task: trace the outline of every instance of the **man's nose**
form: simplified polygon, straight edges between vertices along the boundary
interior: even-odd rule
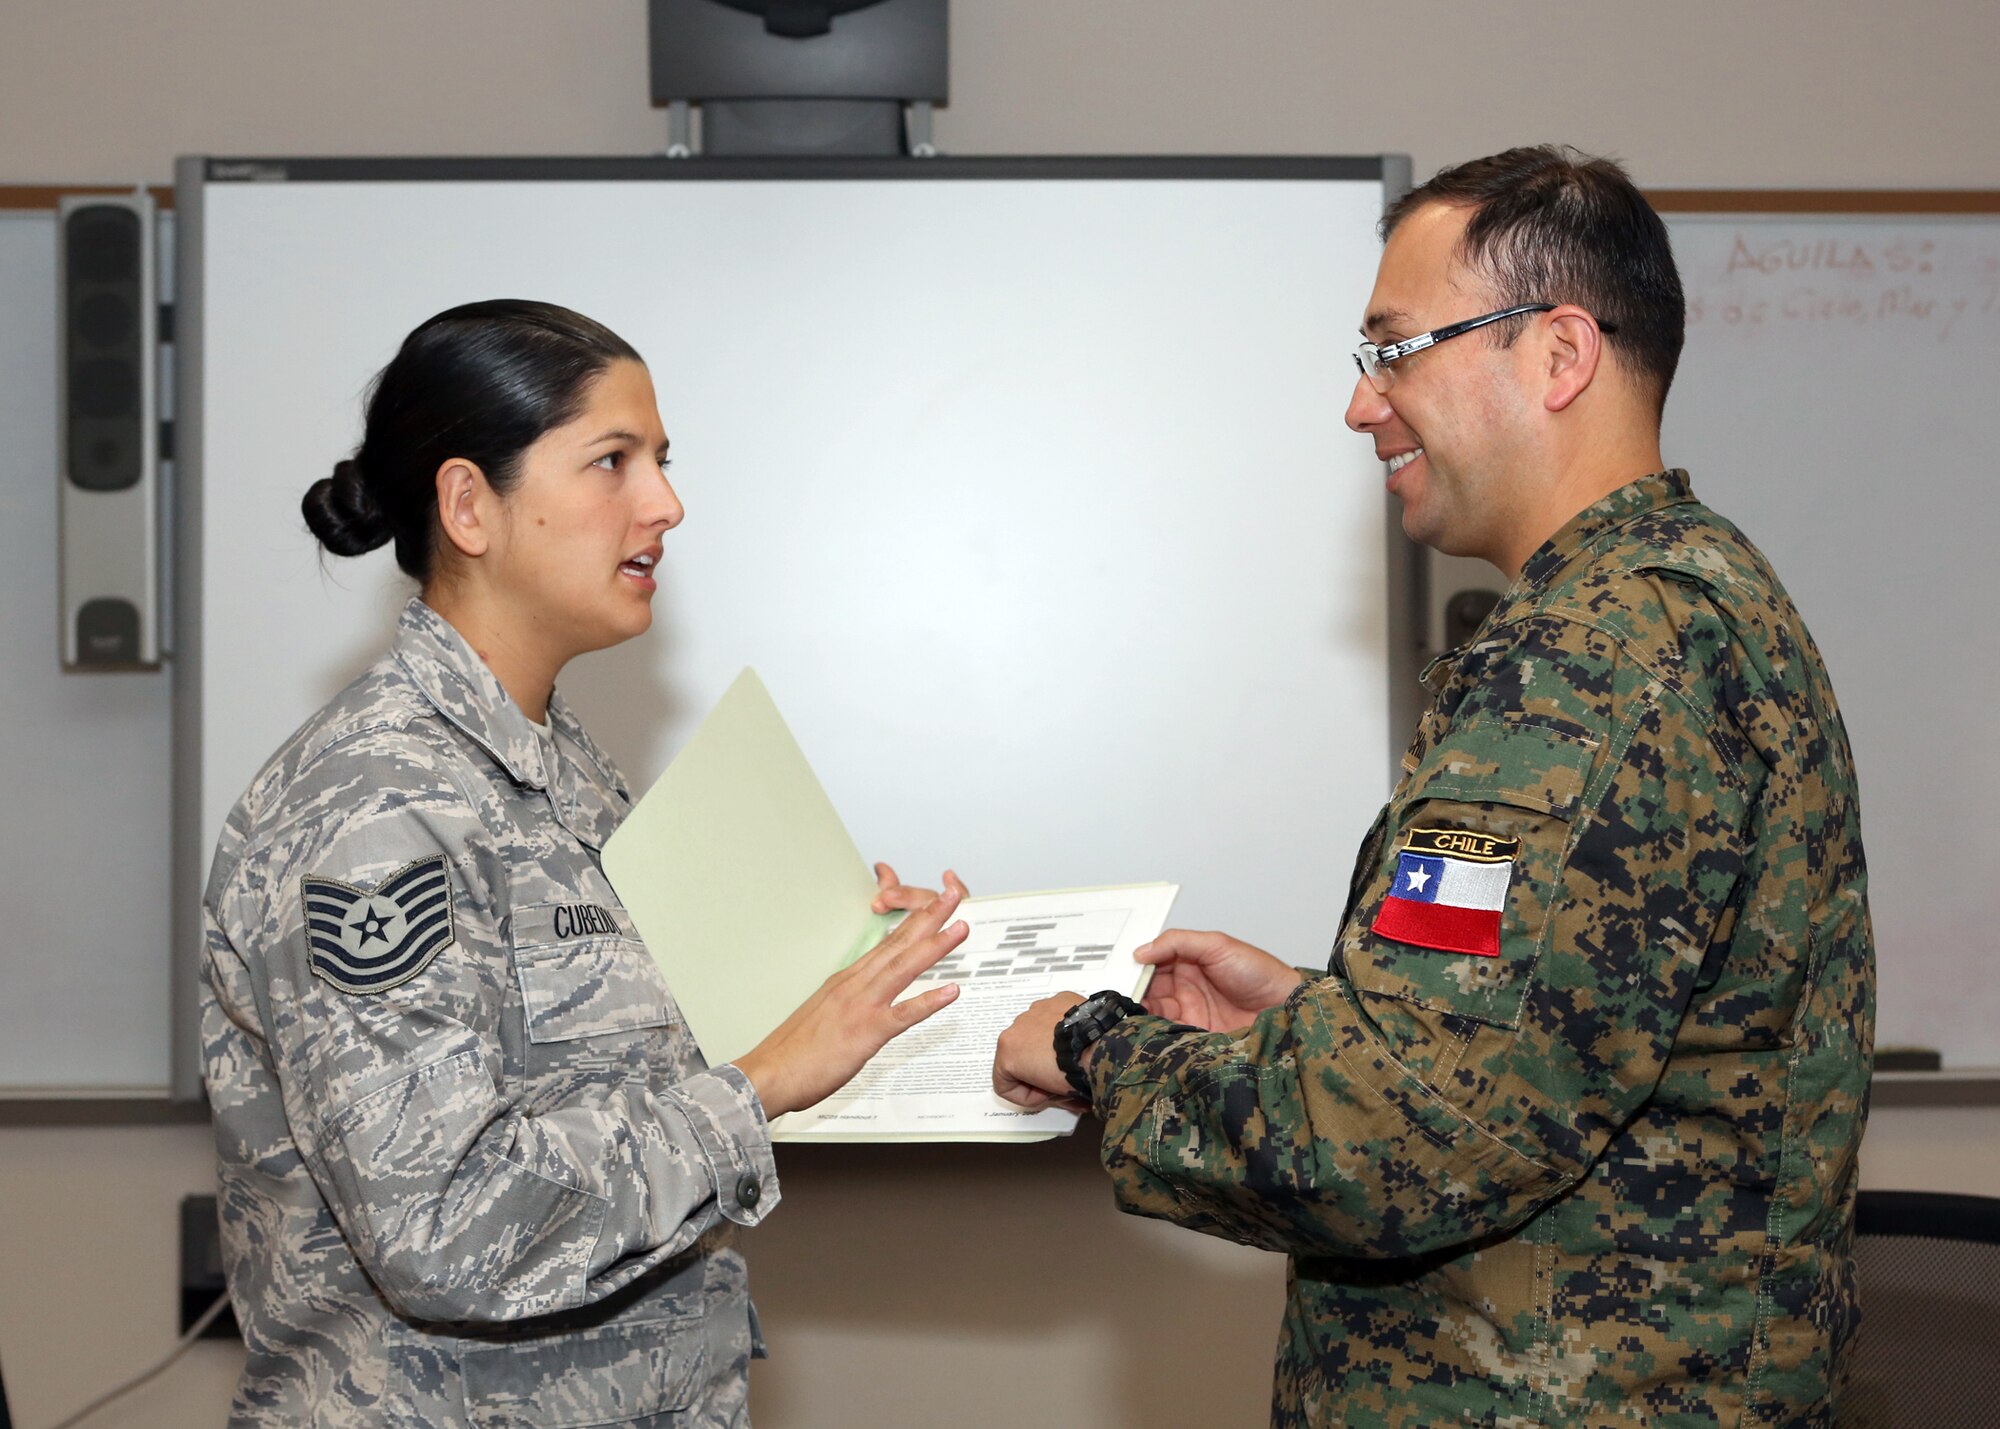
[[[1365,432],[1386,422],[1393,413],[1384,394],[1377,391],[1365,375],[1357,375],[1355,386],[1345,413],[1346,424],[1355,432]]]

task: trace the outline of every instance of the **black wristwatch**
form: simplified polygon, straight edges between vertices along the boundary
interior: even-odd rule
[[[1145,1012],[1141,1004],[1115,991],[1105,990],[1092,995],[1070,1009],[1057,1024],[1054,1033],[1054,1048],[1057,1064],[1080,1099],[1087,1103],[1093,1100],[1091,1086],[1080,1065],[1082,1054],[1125,1017]]]

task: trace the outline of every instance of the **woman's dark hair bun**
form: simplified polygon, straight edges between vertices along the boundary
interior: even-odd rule
[[[331,476],[313,483],[302,500],[302,510],[307,526],[326,549],[339,556],[357,556],[384,545],[393,534],[389,523],[368,487],[358,461],[347,459],[336,463]]]

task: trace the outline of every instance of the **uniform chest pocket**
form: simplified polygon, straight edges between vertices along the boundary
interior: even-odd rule
[[[1518,1027],[1523,997],[1545,943],[1572,841],[1573,816],[1582,802],[1599,741],[1584,732],[1526,720],[1489,718],[1449,731],[1425,756],[1391,804],[1375,864],[1344,932],[1345,968],[1357,991],[1507,1028]]]
[[[582,904],[539,904],[516,912],[511,929],[513,971],[521,993],[526,1035],[531,1044],[554,1044],[666,1026],[675,1016],[663,978],[622,910]]]

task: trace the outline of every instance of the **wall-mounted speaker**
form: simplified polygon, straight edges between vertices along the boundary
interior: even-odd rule
[[[68,196],[59,202],[60,527],[61,647],[64,666],[78,670],[132,670],[158,667],[160,659],[158,312],[154,200],[142,190],[125,196]]]

